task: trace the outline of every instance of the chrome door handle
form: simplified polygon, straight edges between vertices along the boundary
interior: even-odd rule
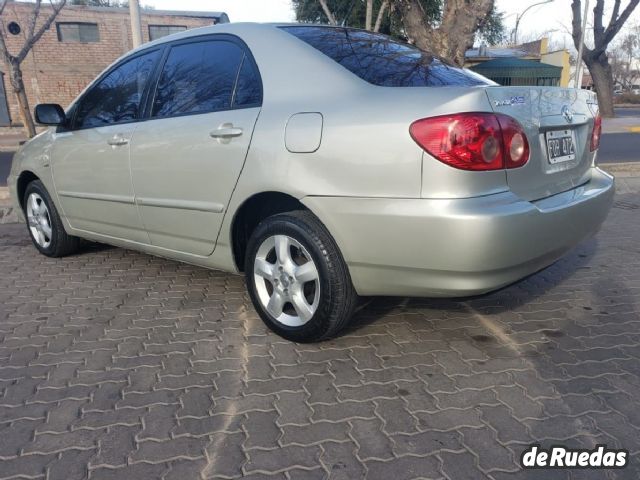
[[[210,132],[210,136],[213,138],[224,139],[230,139],[234,137],[239,137],[244,133],[242,128],[235,127],[231,124],[224,124],[217,129]]]
[[[125,145],[129,143],[129,140],[119,135],[114,135],[113,137],[109,139],[107,143],[112,146],[121,146]]]

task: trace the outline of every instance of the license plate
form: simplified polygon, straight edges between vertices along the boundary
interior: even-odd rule
[[[553,164],[570,161],[575,159],[575,143],[574,132],[570,130],[553,130],[555,131],[550,131],[545,134],[546,138],[548,157],[549,162]]]

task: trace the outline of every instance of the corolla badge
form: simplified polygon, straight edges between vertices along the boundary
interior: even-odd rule
[[[564,105],[561,110],[562,115],[568,123],[572,123],[574,114],[573,112],[569,107],[568,105]]]
[[[520,105],[525,103],[525,97],[523,96],[513,96],[509,98],[502,100],[498,100],[494,102],[495,106],[507,106]]]

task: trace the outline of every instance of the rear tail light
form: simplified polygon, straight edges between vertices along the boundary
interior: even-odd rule
[[[590,151],[592,152],[598,149],[599,147],[602,130],[602,119],[599,114],[596,118],[595,116],[593,131],[592,131]]]
[[[418,120],[411,125],[410,132],[413,139],[427,152],[444,163],[459,169],[479,171],[496,170],[523,166],[529,160],[529,145],[524,130],[516,120],[506,115],[487,113],[461,113]]]

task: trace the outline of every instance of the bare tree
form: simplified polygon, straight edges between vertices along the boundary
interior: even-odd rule
[[[386,10],[389,6],[389,0],[384,0],[379,9],[374,28],[373,29],[374,32],[379,32],[383,21]]]
[[[594,9],[594,28],[593,32],[594,40],[593,49],[583,45],[583,52],[582,59],[588,67],[597,93],[600,111],[603,116],[614,117],[613,90],[613,74],[607,51],[608,47],[639,3],[640,0],[630,0],[626,7],[621,12],[622,0],[614,0],[613,8],[609,22],[605,27],[603,20],[605,0],[597,0]],[[582,0],[572,0],[572,35],[575,46],[579,50],[582,33]]]
[[[20,116],[29,137],[33,137],[36,132],[26,93],[21,69],[21,65],[33,47],[50,27],[60,11],[66,5],[66,0],[50,0],[51,12],[45,17],[43,22],[38,26],[38,22],[41,14],[42,0],[35,0],[25,33],[23,45],[15,55],[9,52],[6,40],[6,30],[4,21],[0,21],[0,55],[4,61],[9,71],[10,83],[17,98]],[[0,18],[4,12],[8,0],[0,0]]]
[[[494,7],[495,0],[477,0],[473,2],[466,0],[444,0],[441,20],[438,26],[430,24],[422,3],[418,0],[392,0],[393,5],[401,15],[402,23],[409,41],[425,51],[429,51],[448,59],[459,65],[463,65],[465,51],[473,45],[475,34],[488,20]]]
[[[618,86],[627,91],[631,91],[637,82],[639,73],[635,61],[638,43],[638,36],[630,32],[619,42],[611,44],[608,50],[609,63],[611,67],[614,88]]]
[[[319,0],[321,6],[324,12],[327,17],[329,24],[333,25],[337,25],[337,21],[336,21],[335,17],[329,8],[327,4],[326,0]]]
[[[376,16],[375,25],[373,21],[374,11],[374,0],[366,0],[366,9],[365,28],[370,31],[379,32],[384,18],[385,13],[389,7],[390,0],[385,0],[381,3]],[[327,18],[329,24],[333,25],[337,25],[338,23],[336,16],[330,9],[326,0],[318,0],[323,11]]]

